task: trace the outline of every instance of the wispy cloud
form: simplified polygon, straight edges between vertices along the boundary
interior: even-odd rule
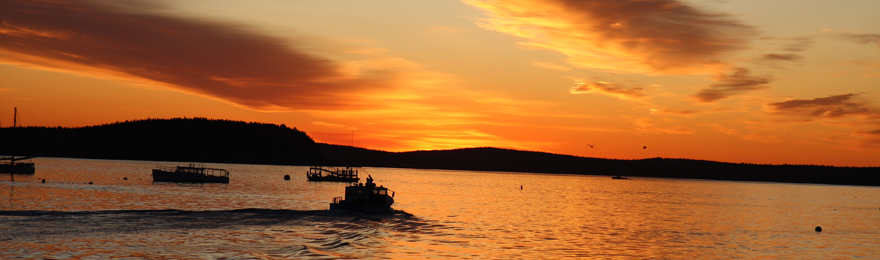
[[[787,44],[784,48],[785,51],[789,51],[796,52],[804,51],[813,45],[814,40],[812,37],[808,37],[804,36],[805,37],[799,37],[790,39],[791,42]]]
[[[775,115],[789,117],[799,123],[818,122],[822,124],[852,129],[876,128],[880,123],[880,109],[872,105],[870,101],[863,98],[861,93],[849,93],[812,99],[796,99],[766,104],[766,108]],[[857,143],[862,147],[875,149],[880,147],[880,130],[855,130],[848,133],[852,136],[860,139]],[[829,137],[828,141],[838,139]]]
[[[801,100],[797,99],[779,102],[771,103],[767,105],[774,113],[801,116],[814,119],[825,118],[838,118],[846,116],[857,115],[865,116],[880,119],[880,112],[870,107],[868,102],[858,99],[860,94],[853,93],[838,95],[812,99],[808,100]]]
[[[680,110],[668,109],[664,108],[662,109],[653,108],[648,110],[653,114],[663,114],[672,115],[685,116],[689,116],[697,114],[697,111],[691,110]]]
[[[570,67],[562,65],[560,65],[552,63],[539,62],[535,62],[531,65],[538,67],[544,68],[547,69],[563,71],[570,71],[571,69]]]
[[[644,96],[643,92],[647,90],[646,86],[625,85],[612,83],[603,81],[593,82],[577,81],[575,86],[569,91],[573,94],[578,94],[597,93],[616,97],[624,99],[629,99],[642,97]]]
[[[768,87],[764,85],[772,81],[769,76],[756,76],[751,74],[750,70],[743,68],[735,68],[731,73],[727,74],[720,73],[713,77],[716,83],[712,84],[707,88],[700,91],[695,95],[698,100],[702,102],[712,102],[745,92],[750,91],[764,89]]]
[[[844,35],[840,35],[846,39],[847,39],[860,44],[876,44],[879,48],[880,46],[880,34],[842,34]]]
[[[753,33],[752,28],[737,21],[728,15],[701,10],[676,0],[635,1],[607,0],[588,1],[570,0],[518,0],[504,1],[482,0],[462,0],[467,3],[487,11],[490,18],[480,21],[481,27],[529,39],[523,44],[554,50],[568,56],[568,63],[577,67],[654,74],[694,74],[713,73],[720,67],[727,65],[723,61],[728,52],[744,48],[747,40]]]
[[[799,61],[803,59],[803,57],[799,55],[795,54],[765,54],[761,59],[765,61]]]
[[[197,19],[190,19],[154,13],[142,7],[152,7],[150,1],[126,1],[136,6],[109,3],[105,1],[71,1],[9,0],[3,2],[0,10],[0,62],[72,71],[95,75],[101,73],[149,81],[187,92],[214,97],[256,110],[280,110],[313,109],[323,110],[348,109],[382,106],[363,98],[364,94],[389,88],[395,76],[394,71],[361,69],[357,75],[351,75],[342,64],[296,49],[290,42],[261,34],[245,26]]]
[[[354,127],[341,124],[325,122],[321,121],[315,121],[311,123],[318,126],[319,126],[348,130],[355,130],[358,129]]]
[[[872,148],[880,148],[880,129],[875,130],[865,131],[856,131],[851,134],[855,136],[864,138],[865,140],[862,141],[862,146]]]

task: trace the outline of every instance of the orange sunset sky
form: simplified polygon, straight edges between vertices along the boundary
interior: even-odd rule
[[[699,1],[653,0],[375,0],[286,1],[282,0],[108,1],[3,0],[0,11],[0,127],[12,126],[12,107],[18,107],[22,125],[76,127],[147,118],[201,117],[282,124],[303,130],[316,141],[392,151],[424,150],[487,146],[605,158],[687,158],[733,162],[880,167],[880,1],[773,0]]]

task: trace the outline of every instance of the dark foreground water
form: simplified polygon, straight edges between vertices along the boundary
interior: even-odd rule
[[[0,258],[99,259],[115,258],[214,259],[302,259],[387,258],[398,259],[447,258],[505,259],[612,258],[675,258],[679,259],[756,258],[814,259],[819,258],[880,258],[880,188],[868,187],[637,178],[617,181],[604,176],[586,176],[374,168],[361,168],[361,176],[372,175],[376,182],[396,192],[395,215],[369,215],[327,210],[331,198],[342,195],[345,184],[306,182],[306,167],[210,164],[231,171],[231,184],[191,184],[151,183],[150,171],[157,164],[173,166],[177,163],[41,158],[35,160],[38,174],[31,176],[0,174]],[[291,181],[283,181],[284,174],[292,175]],[[815,226],[821,226],[824,232],[814,232]]]

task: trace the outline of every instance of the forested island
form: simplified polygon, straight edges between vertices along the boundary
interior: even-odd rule
[[[248,164],[360,166],[433,169],[573,174],[726,180],[880,186],[880,167],[842,167],[807,165],[769,165],[719,162],[702,160],[655,158],[634,160],[605,159],[495,148],[471,148],[429,151],[389,152],[346,146],[317,143],[304,132],[283,125],[200,118],[177,118],[173,119],[147,119],[76,128],[52,127],[23,127],[16,129],[16,154],[29,156],[194,162],[239,163]],[[12,152],[11,142],[0,142],[0,153],[7,155]],[[11,128],[0,128],[0,140],[11,140]]]

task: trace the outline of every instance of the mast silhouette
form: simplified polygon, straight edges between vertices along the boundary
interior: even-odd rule
[[[12,132],[11,137],[12,137],[11,154],[10,164],[14,167],[15,165],[15,132],[17,121],[17,107],[14,107],[14,117],[13,126],[11,132]]]
[[[0,173],[21,174],[34,174],[35,172],[34,164],[28,161],[19,163],[15,162],[18,160],[27,160],[32,157],[28,157],[16,158],[15,151],[15,143],[16,139],[15,134],[17,126],[18,128],[17,117],[17,106],[14,111],[14,115],[13,126],[10,130],[12,139],[11,146],[11,154],[8,158],[9,162],[6,163],[7,158],[2,158],[2,163],[0,163]],[[12,176],[10,180],[15,180]]]

